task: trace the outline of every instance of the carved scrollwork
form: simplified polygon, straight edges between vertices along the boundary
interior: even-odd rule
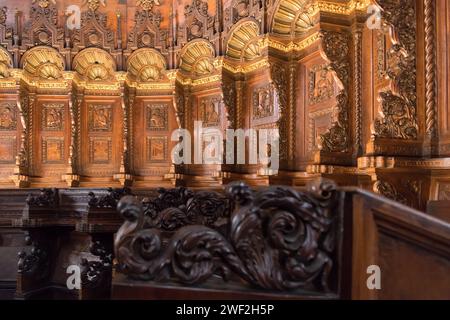
[[[388,62],[386,73],[391,81],[391,89],[389,90],[380,92],[381,108],[383,117],[375,121],[375,136],[383,138],[410,139],[417,139],[419,130],[417,121],[416,70],[416,7],[414,1],[404,0],[376,0],[376,2],[382,9],[382,17],[385,25],[389,27],[391,38],[393,44],[388,53]]]
[[[146,217],[146,226],[166,230],[174,230],[186,225],[198,224],[210,226],[214,225],[220,218],[229,217],[230,213],[230,202],[228,198],[215,192],[202,191],[195,193],[182,187],[169,190],[163,188],[158,190],[160,194],[156,199],[149,201],[143,201],[144,213]]]
[[[88,196],[89,198],[88,202],[88,206],[92,208],[115,208],[119,200],[123,197],[128,195],[132,195],[131,189],[126,187],[122,188],[108,188],[108,193],[100,196],[96,196],[93,192],[89,192]]]
[[[130,197],[123,198],[118,205],[118,210],[126,220],[118,232],[115,242],[116,257],[120,271],[139,279],[162,281],[174,280],[187,284],[202,284],[214,275],[222,277],[225,281],[240,278],[252,286],[263,289],[274,290],[284,290],[309,289],[321,292],[328,292],[331,288],[330,274],[335,267],[332,256],[336,249],[336,236],[338,219],[341,213],[338,208],[338,194],[334,183],[324,180],[320,180],[309,186],[308,192],[299,192],[287,187],[275,187],[253,192],[245,183],[238,182],[228,185],[225,190],[225,195],[231,202],[232,211],[225,228],[217,229],[206,226],[207,221],[198,221],[194,224],[184,226],[171,233],[164,232],[157,226],[148,228],[142,204],[134,198]],[[191,196],[193,192],[183,189],[170,192],[171,203],[180,204],[179,200]],[[209,194],[210,199],[222,201],[218,194]],[[192,198],[200,197],[199,203],[204,202],[203,197],[195,193]],[[177,207],[163,210],[177,210]]]
[[[349,97],[348,99],[349,89],[350,59],[349,60],[350,42],[350,35],[347,33],[324,31],[322,39],[322,49],[326,56],[330,62],[329,67],[336,75],[341,89],[336,98],[337,104],[335,108],[337,115],[336,120],[326,133],[320,136],[320,149],[329,152],[348,152],[349,146]]]
[[[46,188],[42,188],[44,189],[41,189],[39,194],[35,196],[31,195],[31,194],[27,196],[26,202],[28,206],[54,208],[58,206],[59,200],[58,190],[54,188],[52,189]]]

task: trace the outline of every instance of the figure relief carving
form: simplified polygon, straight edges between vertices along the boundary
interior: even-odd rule
[[[15,130],[17,126],[17,121],[16,104],[7,102],[5,103],[0,104],[0,130]]]
[[[334,85],[333,73],[329,69],[328,65],[317,65],[312,68],[309,73],[309,104],[316,104],[329,99],[335,94]]]
[[[350,48],[350,42],[351,38],[349,33],[344,32],[324,31],[322,35],[322,49],[329,62],[329,70],[335,73],[335,77],[338,81],[337,84],[340,90],[336,97],[337,103],[335,108],[337,116],[331,127],[325,134],[321,135],[319,148],[324,151],[331,152],[348,152],[350,144],[349,137],[349,101],[348,97],[349,91],[350,60],[349,56]]]
[[[390,31],[389,35],[393,44],[387,54],[387,66],[386,75],[391,81],[391,89],[380,92],[379,97],[381,105],[381,117],[375,121],[375,136],[383,138],[410,139],[415,140],[418,136],[417,107],[416,84],[416,7],[414,1],[404,0],[376,0],[376,2],[382,9],[383,24],[388,27]]]
[[[146,106],[147,114],[146,120],[147,124],[146,126],[148,130],[157,131],[161,131],[168,130],[168,104],[151,104]]]
[[[261,119],[271,117],[275,114],[274,113],[275,104],[273,85],[267,85],[267,86],[255,89],[253,93],[253,119]]]
[[[220,97],[207,97],[209,98],[204,98],[200,100],[199,113],[199,120],[201,120],[203,126],[208,127],[214,126],[218,126],[220,122],[220,110],[222,105]]]
[[[64,112],[65,104],[46,104],[42,106],[42,129],[49,131],[59,131],[63,129],[64,119]]]
[[[150,136],[152,137],[147,137],[147,161],[152,162],[157,162],[166,161],[167,159],[167,137]]]
[[[112,128],[112,107],[109,105],[95,105],[89,104],[89,131],[93,132],[98,131],[105,131],[110,132]]]

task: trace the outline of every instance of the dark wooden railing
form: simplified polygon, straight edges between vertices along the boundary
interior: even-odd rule
[[[166,298],[201,299],[279,298],[284,299],[356,299],[425,298],[450,299],[450,224],[442,220],[449,215],[442,203],[429,205],[429,215],[419,212],[374,194],[353,188],[338,188],[331,181],[319,180],[302,189],[275,187],[252,189],[241,183],[235,183],[216,191],[181,189],[50,189],[4,190],[0,192],[0,298],[32,299],[37,298],[98,299],[117,298],[160,299]],[[66,268],[71,265],[81,266],[81,289],[68,290]],[[378,280],[381,288],[374,287]]]
[[[241,183],[229,184],[224,193],[208,192],[193,192],[182,188],[162,192],[157,199],[143,203],[132,197],[125,197],[119,202],[118,210],[126,220],[115,237],[115,251],[118,272],[126,275],[116,274],[113,281],[113,298],[150,299],[172,298],[183,299],[230,299],[251,298],[319,299],[450,299],[450,224],[368,192],[355,189],[338,189],[334,183],[326,180],[318,180],[302,191],[286,187],[270,187],[266,189],[253,190]]]

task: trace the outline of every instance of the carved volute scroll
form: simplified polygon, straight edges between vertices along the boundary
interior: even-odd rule
[[[144,206],[133,197],[125,197],[118,203],[118,211],[126,218],[115,239],[115,250],[119,270],[137,279],[164,281],[174,280],[185,284],[194,285],[202,284],[215,275],[221,277],[224,281],[242,279],[250,286],[266,290],[294,291],[300,288],[322,293],[335,290],[330,275],[337,270],[337,262],[332,259],[337,249],[336,234],[342,212],[338,208],[338,195],[335,185],[328,181],[318,181],[309,186],[309,192],[298,192],[286,187],[274,187],[254,192],[243,183],[237,182],[226,187],[225,195],[201,191],[195,194],[185,189],[163,190],[158,199]],[[225,218],[225,225],[218,223],[216,206]],[[168,233],[162,230],[174,230]],[[160,208],[159,204],[167,204]]]
[[[375,1],[382,10],[382,16],[384,24],[389,27],[392,46],[388,53],[387,75],[391,81],[391,89],[389,90],[380,92],[380,100],[383,117],[375,121],[375,136],[382,138],[391,138],[407,140],[413,140],[417,139],[419,130],[417,116],[416,71],[416,6],[415,1],[407,0],[377,0]]]
[[[322,50],[326,57],[330,62],[329,68],[335,73],[340,91],[336,97],[337,103],[335,109],[336,115],[336,120],[331,127],[325,134],[321,135],[321,150],[328,152],[348,152],[350,147],[349,126],[349,88],[350,66],[350,44],[351,38],[349,33],[344,32],[324,31],[322,38]]]

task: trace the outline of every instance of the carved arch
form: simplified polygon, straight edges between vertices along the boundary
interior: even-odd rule
[[[29,49],[23,56],[20,65],[29,76],[36,77],[43,79],[50,80],[55,80],[63,78],[63,72],[65,68],[65,64],[64,59],[59,52],[55,49],[50,47],[44,46],[40,46]]]
[[[295,37],[303,34],[314,26],[313,13],[312,0],[279,0],[275,7],[275,9],[271,20],[270,31],[278,35]]]
[[[158,51],[154,49],[150,48],[142,48],[133,52],[127,61],[127,66],[128,76],[135,80],[143,82],[157,81],[161,78],[163,73],[166,69],[167,64],[165,59],[163,55]]]
[[[215,56],[215,52],[214,48],[211,43],[205,40],[201,39],[195,39],[185,45],[181,51],[180,56],[179,66],[183,71],[192,75],[199,76],[210,74],[214,69],[213,60]]]
[[[94,81],[103,81],[110,80],[114,78],[114,73],[116,70],[116,64],[113,58],[109,53],[104,50],[97,48],[87,48],[78,53],[75,57],[73,61],[73,70],[76,71],[79,76],[87,80]]]
[[[259,44],[260,36],[260,29],[259,25],[255,20],[251,18],[247,18],[242,20],[232,28],[229,34],[228,38],[226,42],[226,56],[232,59],[242,61],[251,61],[261,56],[261,49]]]

